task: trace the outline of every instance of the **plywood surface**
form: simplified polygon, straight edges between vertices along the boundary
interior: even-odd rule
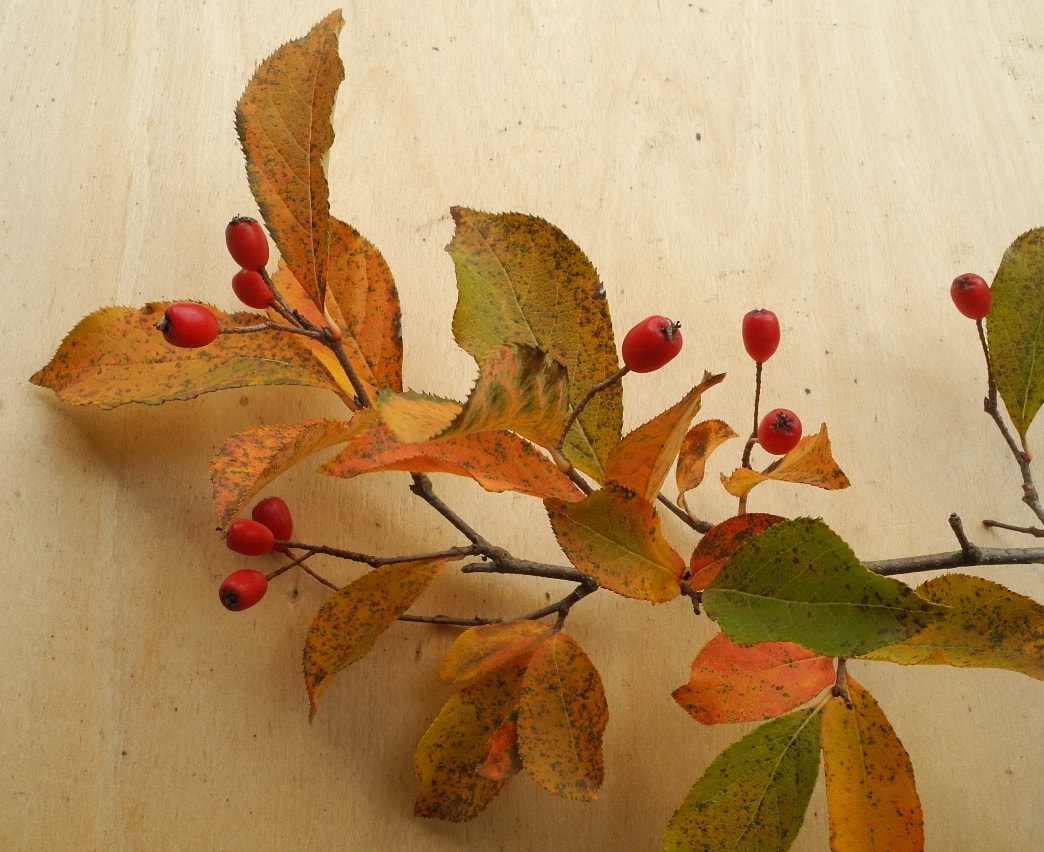
[[[240,564],[215,534],[206,464],[226,435],[252,425],[337,413],[326,397],[292,389],[223,393],[189,403],[103,412],[70,408],[27,382],[80,317],[98,307],[185,296],[234,307],[221,231],[232,214],[254,212],[232,126],[232,106],[259,60],[331,11],[314,3],[50,3],[9,0],[0,5],[0,256],[5,274],[0,381],[0,601],[0,845],[11,850],[205,849],[656,850],[665,821],[707,764],[743,729],[699,727],[669,697],[712,628],[679,602],[654,608],[602,593],[575,610],[569,624],[604,674],[612,713],[606,745],[607,782],[597,804],[558,801],[519,777],[480,819],[461,827],[413,819],[412,748],[448,692],[432,680],[452,633],[419,625],[400,625],[332,688],[311,726],[298,661],[304,630],[326,594],[306,577],[284,577],[261,607],[232,617],[215,600],[218,579]],[[472,383],[473,363],[452,344],[451,204],[541,214],[583,246],[603,277],[617,329],[656,312],[682,318],[687,349],[668,371],[626,382],[629,427],[672,404],[704,369],[729,372],[727,383],[705,397],[703,413],[746,427],[754,372],[739,343],[739,317],[752,306],[769,305],[783,318],[784,342],[767,373],[766,402],[796,408],[808,424],[825,423],[853,487],[842,494],[766,486],[750,509],[822,516],[867,559],[953,549],[946,516],[959,511],[979,544],[1018,543],[1017,537],[980,530],[983,516],[1028,523],[1014,466],[981,410],[984,377],[972,326],[953,311],[945,291],[954,274],[973,269],[990,278],[1011,239],[1044,221],[1044,6],[1027,2],[576,2],[357,2],[346,7],[342,46],[347,76],[338,99],[330,174],[333,209],[382,248],[399,283],[405,315],[407,385],[460,397]],[[852,669],[878,698],[914,759],[931,850],[1026,850],[1044,845],[1040,683],[1001,671],[909,670],[868,662]],[[280,491],[297,509],[301,537],[373,552],[417,552],[457,543],[452,531],[407,493],[405,474],[347,483],[322,479],[304,467],[286,476]],[[525,498],[489,497],[459,482],[437,481],[440,491],[505,546],[536,558],[555,558],[541,508]],[[453,575],[423,600],[427,611],[508,615],[538,607],[557,587]],[[724,518],[734,507],[713,481],[736,460],[722,457],[697,502],[705,517]],[[818,790],[796,849],[826,849],[825,801]],[[1000,568],[988,575],[1044,600],[1039,568]],[[681,526],[666,525],[680,550],[693,546]],[[344,582],[354,570],[327,565]]]

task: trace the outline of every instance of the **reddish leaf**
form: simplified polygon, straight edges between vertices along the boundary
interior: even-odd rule
[[[527,660],[532,650],[551,635],[553,628],[538,622],[524,620],[478,626],[465,630],[453,644],[445,659],[438,675],[440,679],[450,681],[459,687],[463,687],[488,674],[494,669],[523,658]]]
[[[679,451],[676,470],[676,482],[679,493],[679,501],[684,507],[684,492],[695,488],[704,480],[706,460],[721,444],[738,435],[729,425],[719,420],[708,420],[695,424],[685,436]]]
[[[801,439],[795,448],[782,457],[769,472],[760,472],[742,468],[738,469],[729,477],[722,475],[722,482],[729,493],[737,497],[743,497],[756,485],[767,480],[812,485],[828,490],[836,490],[849,487],[850,483],[833,458],[826,426],[823,424],[819,432]]]
[[[912,765],[908,754],[895,734],[888,720],[869,692],[849,677],[848,688],[853,707],[849,709],[840,697],[829,701],[823,714],[822,743],[829,815],[831,849],[891,852],[915,852],[924,848],[923,814],[915,786]]]
[[[749,513],[731,518],[715,526],[699,541],[690,559],[690,587],[698,591],[704,590],[713,580],[731,555],[747,541],[784,518],[778,516],[760,513]]]
[[[718,634],[705,645],[693,662],[690,682],[672,692],[675,700],[698,721],[704,724],[746,722],[776,717],[805,703],[834,682],[833,659],[812,652],[794,643],[761,643],[746,647],[736,645],[723,634]]]
[[[248,180],[258,206],[286,264],[318,307],[324,305],[330,249],[329,202],[324,160],[335,136],[330,120],[337,88],[345,75],[336,44],[343,20],[338,10],[316,25],[309,34],[278,49],[256,70],[236,108],[236,126],[246,159]]]
[[[476,769],[476,774],[493,781],[508,780],[522,770],[522,765],[518,750],[518,733],[516,720],[508,718],[495,730],[486,745],[485,757]]]

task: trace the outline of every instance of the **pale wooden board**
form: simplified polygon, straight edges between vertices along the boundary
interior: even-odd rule
[[[234,306],[221,230],[232,213],[253,211],[232,127],[232,107],[257,62],[330,11],[316,3],[114,4],[10,0],[1,6],[0,253],[8,280],[0,319],[3,585],[0,843],[5,849],[495,849],[657,850],[662,827],[704,767],[743,730],[699,727],[669,699],[711,629],[680,602],[655,608],[603,594],[577,608],[568,624],[603,672],[611,704],[605,790],[593,806],[554,799],[520,777],[478,821],[458,827],[413,819],[412,749],[448,691],[431,680],[452,634],[412,624],[395,628],[369,657],[331,687],[311,727],[299,667],[300,640],[324,593],[306,579],[283,578],[262,607],[231,617],[216,604],[215,584],[239,563],[215,534],[205,464],[227,434],[258,423],[337,412],[322,395],[286,390],[227,394],[155,410],[77,411],[26,383],[78,319],[98,306],[183,296]],[[408,384],[461,397],[474,366],[452,343],[453,267],[446,253],[452,204],[539,214],[556,223],[583,247],[603,275],[618,330],[655,311],[683,319],[687,349],[671,368],[625,385],[632,427],[676,400],[704,368],[731,372],[728,382],[705,397],[703,413],[746,427],[753,370],[739,343],[738,318],[752,306],[772,306],[783,319],[785,342],[767,370],[766,403],[794,406],[810,426],[828,422],[836,454],[855,486],[841,495],[766,486],[751,509],[823,516],[865,559],[952,549],[945,517],[957,510],[982,545],[1018,540],[978,528],[986,515],[1027,523],[1013,464],[979,408],[985,385],[972,325],[952,310],[945,289],[955,273],[976,269],[989,279],[1012,238],[1044,221],[1044,6],[1026,2],[520,2],[358,2],[348,9],[341,45],[348,75],[339,97],[331,175],[334,210],[381,246],[397,277],[404,302]],[[1042,846],[1040,683],[1014,674],[853,664],[853,671],[877,695],[915,761],[931,850],[1030,849]],[[296,508],[301,536],[380,553],[453,544],[452,532],[406,493],[404,475],[347,483],[325,481],[301,467],[279,487]],[[439,480],[440,490],[504,545],[539,558],[556,558],[539,505]],[[506,615],[530,610],[558,587],[451,576],[423,601],[423,610]],[[825,802],[818,790],[796,849],[826,848]],[[712,480],[735,460],[725,452],[696,504],[710,518],[734,510]],[[989,575],[1044,600],[1040,569],[1002,568]],[[678,525],[667,526],[680,550],[693,544]]]

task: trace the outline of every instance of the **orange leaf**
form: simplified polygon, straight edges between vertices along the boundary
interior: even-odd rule
[[[684,398],[669,409],[625,436],[613,450],[606,465],[606,478],[641,495],[650,503],[655,500],[678,453],[693,416],[699,411],[702,393],[725,379],[725,374],[712,375],[706,372],[701,383],[688,392]]]
[[[476,774],[493,781],[507,780],[523,769],[518,750],[518,739],[517,724],[514,719],[508,718],[495,730],[486,745],[485,757],[476,769]]]
[[[226,440],[210,465],[213,494],[220,527],[224,529],[249,499],[282,473],[307,456],[347,440],[357,428],[354,422],[319,419],[288,425],[269,425],[251,428],[232,436]]]
[[[718,634],[705,645],[693,662],[690,681],[672,693],[676,701],[698,721],[704,724],[747,722],[776,717],[805,703],[834,682],[834,672],[831,658],[812,652],[792,642],[760,643],[747,647],[738,646],[723,634]]]
[[[329,202],[324,160],[335,136],[330,120],[337,89],[344,75],[337,42],[343,20],[338,10],[316,25],[309,34],[278,49],[257,69],[236,107],[236,126],[246,159],[248,180],[260,210],[286,264],[317,306],[324,306],[330,247]]]
[[[532,778],[547,791],[566,798],[591,801],[596,798],[604,777],[602,739],[608,719],[608,712],[604,690],[598,671],[574,638],[558,632],[545,640],[533,654],[523,678],[518,713],[518,746],[523,765]]]
[[[707,459],[726,440],[737,437],[737,433],[725,422],[718,420],[708,420],[695,424],[686,435],[679,451],[676,472],[676,482],[679,493],[679,501],[684,506],[682,494],[700,485],[704,477]]]
[[[823,424],[819,432],[801,439],[795,448],[782,457],[769,472],[759,472],[742,468],[738,469],[729,477],[722,475],[722,481],[727,491],[734,496],[743,497],[757,484],[768,480],[812,485],[828,490],[836,490],[849,487],[850,483],[833,458],[826,426]]]
[[[452,682],[459,687],[466,686],[487,674],[494,669],[528,655],[535,646],[552,634],[552,628],[539,622],[524,620],[478,626],[465,630],[452,645],[438,674],[439,679]]]
[[[437,576],[447,559],[428,559],[386,565],[370,571],[335,593],[318,611],[307,633],[303,656],[303,663],[306,685],[310,701],[310,718],[314,717],[321,694],[333,676],[368,653],[382,633],[408,609]]]
[[[913,852],[924,849],[923,817],[909,757],[884,714],[869,692],[848,676],[848,687],[853,706],[850,710],[841,698],[831,699],[825,708],[822,727],[822,742],[829,816],[831,849],[891,852]]]
[[[50,388],[67,402],[111,408],[131,402],[153,404],[171,400],[186,400],[208,392],[236,387],[287,384],[324,388],[345,396],[335,380],[314,359],[300,336],[274,331],[219,335],[209,346],[199,349],[181,349],[168,344],[155,326],[169,302],[153,302],[140,309],[120,307],[103,308],[82,319],[67,336],[50,363],[31,377],[31,383]],[[208,304],[222,326],[253,325],[264,318],[244,311],[229,315]]]
[[[598,580],[600,585],[623,596],[659,603],[671,600],[681,592],[679,580],[684,570],[683,562],[662,536],[659,519],[650,503],[638,495],[610,486],[593,493],[580,502],[569,503],[553,498],[545,500],[551,524],[560,545],[573,565]]]
[[[778,516],[761,513],[749,513],[728,519],[712,528],[699,542],[694,550],[690,560],[690,587],[697,591],[702,591],[711,583],[731,555],[747,541],[784,518]]]

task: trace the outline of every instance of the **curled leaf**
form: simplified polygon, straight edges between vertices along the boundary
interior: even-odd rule
[[[703,481],[707,459],[725,441],[737,437],[737,433],[726,423],[720,420],[707,420],[693,425],[684,438],[679,450],[676,471],[676,483],[679,494],[679,501],[683,502],[683,493],[694,488]]]
[[[813,485],[828,490],[849,488],[850,482],[833,458],[826,426],[824,423],[819,432],[801,439],[797,445],[778,461],[770,471],[761,472],[743,468],[736,469],[730,477],[722,476],[722,481],[727,491],[734,496],[743,497],[756,485],[765,481],[774,481]]]

